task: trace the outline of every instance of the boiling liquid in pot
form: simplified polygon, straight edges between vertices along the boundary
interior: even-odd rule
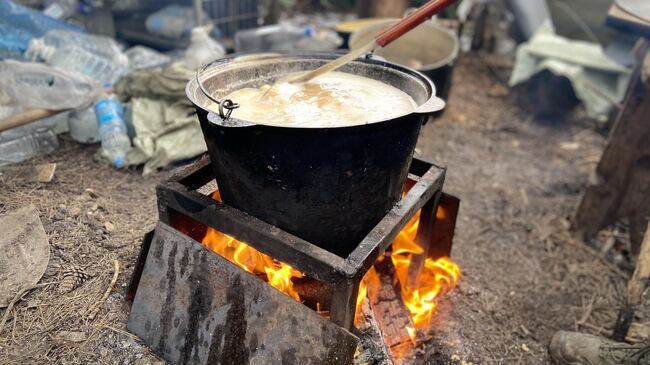
[[[416,103],[408,94],[392,86],[373,79],[341,72],[329,72],[305,83],[286,83],[280,82],[274,85],[265,85],[259,88],[244,88],[225,96],[241,106],[233,111],[232,117],[259,124],[289,127],[305,127],[312,128],[352,126],[390,119],[410,113],[415,109]],[[211,109],[217,111],[219,106],[214,105]]]

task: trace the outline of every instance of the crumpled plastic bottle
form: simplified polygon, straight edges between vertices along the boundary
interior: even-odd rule
[[[59,144],[55,132],[50,128],[42,127],[33,130],[29,133],[14,139],[8,139],[4,138],[4,133],[0,135],[0,166],[20,162],[40,154],[47,154],[52,152],[58,148]]]
[[[130,48],[125,53],[128,58],[130,70],[141,70],[165,65],[171,61],[170,57],[155,50],[150,48],[138,45]]]
[[[42,12],[46,15],[56,19],[60,19],[64,20],[69,18],[73,15],[77,13],[79,9],[79,0],[51,0],[46,2],[44,11]]]
[[[38,60],[45,47],[53,47],[57,49],[67,46],[73,46],[81,48],[89,52],[102,57],[124,67],[128,66],[129,60],[115,40],[109,37],[84,33],[74,32],[63,30],[53,30],[47,32],[42,38],[35,38],[30,41],[29,46],[25,54],[26,57],[34,61]]]
[[[74,141],[87,144],[99,142],[100,141],[98,121],[93,107],[87,107],[89,108],[84,108],[71,112],[68,122],[70,135]]]
[[[39,42],[30,44],[30,50],[39,57],[45,60],[49,65],[63,69],[84,74],[101,84],[108,83],[113,84],[117,82],[121,77],[127,73],[127,68],[120,63],[95,54],[79,46],[73,44],[65,45],[60,48],[49,46]]]
[[[28,47],[29,42],[32,38],[41,37],[47,32],[54,29],[61,29],[76,32],[82,32],[83,28],[71,25],[46,15],[36,10],[25,7],[8,0],[0,0],[0,58],[12,56],[16,58],[22,55]]]

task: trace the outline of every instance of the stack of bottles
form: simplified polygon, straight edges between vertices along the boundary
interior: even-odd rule
[[[48,32],[44,37],[31,40],[25,55],[32,60],[43,60],[52,66],[82,73],[103,84],[117,82],[128,70],[128,58],[121,50],[115,41],[111,38],[67,31],[55,30]]]
[[[65,19],[79,11],[80,0],[44,0],[45,11],[41,12],[20,5],[10,0],[0,0],[0,60],[13,59],[30,62],[0,61],[0,77],[4,69],[17,68],[0,85],[3,89],[1,94],[15,98],[0,101],[0,119],[31,109],[70,110],[46,122],[41,121],[0,133],[0,165],[23,161],[36,155],[50,153],[59,145],[53,125],[64,124],[74,140],[84,143],[93,143],[101,141],[102,149],[116,167],[122,167],[131,145],[124,119],[123,107],[116,97],[104,95],[97,101],[101,86],[109,88],[130,71],[160,66],[170,62],[169,57],[149,48],[137,46],[125,52],[113,38],[85,33],[83,29],[65,23]],[[182,62],[194,69],[225,55],[225,49],[209,35],[213,27],[195,27],[192,8],[171,5],[147,19],[147,26],[152,33],[173,37],[190,36],[190,45],[182,57]],[[69,101],[84,99],[83,103],[71,105]],[[73,75],[68,80],[62,74]],[[39,100],[35,105],[28,100]],[[21,95],[31,95],[27,99]]]
[[[71,32],[80,32],[84,30],[79,27],[71,25],[46,15],[36,10],[26,7],[20,5],[8,0],[0,0],[0,59],[12,58],[21,59],[23,53],[27,48],[30,40],[34,38],[41,37],[50,30],[65,30]]]

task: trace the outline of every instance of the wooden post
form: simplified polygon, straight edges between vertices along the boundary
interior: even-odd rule
[[[635,270],[632,277],[628,282],[627,289],[626,303],[619,313],[613,333],[613,339],[620,342],[624,341],[634,317],[635,310],[642,302],[643,293],[647,283],[650,278],[650,225],[649,223],[641,246],[641,250],[638,258]]]
[[[597,232],[623,218],[628,218],[630,222],[630,232],[633,253],[638,253],[650,212],[650,56],[645,45],[640,67],[634,72],[624,105],[611,132],[605,149],[597,167],[595,177],[586,190],[572,222],[572,229],[580,234],[584,240],[593,237]]]
[[[362,0],[357,7],[357,13],[365,17],[365,16],[381,18],[401,18],[409,4],[409,0]],[[363,7],[368,7],[365,9],[361,8]]]
[[[371,0],[356,0],[355,5],[356,11],[358,18],[366,18],[370,16]]]

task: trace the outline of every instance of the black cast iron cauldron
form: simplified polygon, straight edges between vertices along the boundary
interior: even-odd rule
[[[445,103],[435,97],[435,88],[431,81],[418,72],[388,62],[370,59],[359,59],[343,67],[340,71],[376,79],[399,88],[409,94],[419,106],[414,112],[406,111],[396,118],[357,126],[330,128],[283,127],[260,125],[236,119],[236,109],[230,118],[220,117],[217,105],[204,95],[198,84],[200,79],[205,91],[218,100],[238,89],[268,84],[290,72],[314,69],[335,58],[336,54],[287,55],[272,54],[259,54],[221,59],[205,66],[186,88],[187,95],[196,108],[223,202],[343,257],[347,256],[400,198],[420,129],[430,114],[443,108]]]

